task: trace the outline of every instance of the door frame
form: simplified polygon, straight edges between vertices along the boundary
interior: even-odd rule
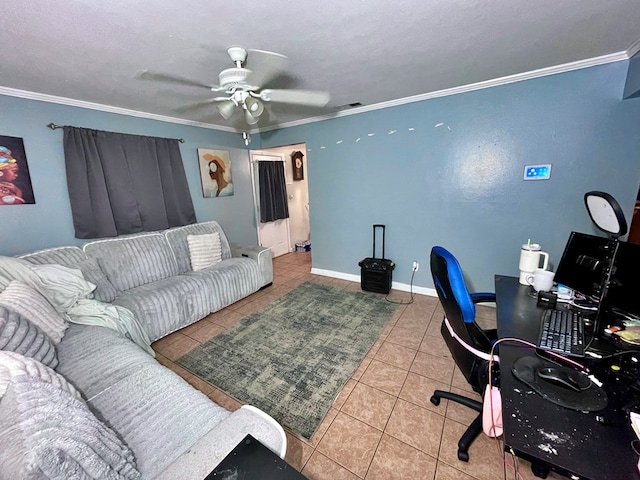
[[[280,161],[282,162],[285,174],[285,183],[291,182],[286,164],[285,156],[282,154],[268,154],[253,152],[251,152],[250,161],[250,168],[251,178],[254,209],[254,215],[256,223],[257,236],[259,245],[262,246],[262,237],[260,215],[259,194],[258,189],[259,187],[257,166],[259,160],[274,161]],[[289,218],[285,218],[283,222],[283,226],[286,230],[287,253],[291,252],[291,244]]]

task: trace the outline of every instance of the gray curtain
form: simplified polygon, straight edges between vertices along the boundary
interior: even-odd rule
[[[161,229],[195,223],[196,219],[177,140],[132,135],[64,126],[64,147],[67,181],[76,238],[84,239],[114,236]]]
[[[288,204],[283,162],[277,161],[258,161],[258,169],[260,200],[260,215],[262,223],[270,222],[289,217]]]

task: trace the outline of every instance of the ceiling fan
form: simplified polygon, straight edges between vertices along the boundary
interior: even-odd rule
[[[260,50],[247,50],[238,46],[232,46],[227,49],[228,54],[235,66],[221,71],[219,75],[219,85],[209,85],[196,81],[171,75],[143,71],[139,74],[140,78],[201,87],[205,87],[213,92],[222,92],[223,94],[193,105],[188,106],[181,110],[189,110],[216,103],[218,111],[223,118],[228,119],[237,111],[242,111],[246,124],[255,125],[265,110],[264,102],[269,102],[300,105],[316,107],[323,107],[330,101],[329,92],[305,90],[262,88],[282,72],[288,62],[287,57],[277,53]],[[252,68],[246,67],[248,62]]]

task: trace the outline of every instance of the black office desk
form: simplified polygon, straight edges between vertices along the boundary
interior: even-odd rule
[[[575,475],[580,479],[599,480],[640,480],[637,468],[638,457],[633,454],[631,443],[636,437],[630,427],[620,421],[621,426],[604,425],[595,420],[596,413],[581,413],[558,406],[544,399],[514,377],[511,371],[512,364],[523,355],[534,353],[533,349],[518,346],[514,343],[506,342],[499,345],[505,450],[512,448],[518,456],[539,465],[544,465],[566,476]],[[517,278],[497,275],[495,279],[498,334],[500,338],[515,337],[536,343],[543,310],[537,307],[537,299],[529,295],[530,287],[520,286]],[[612,415],[611,420],[621,420],[621,415]]]
[[[298,472],[290,465],[248,433],[237,445],[204,480],[306,480],[305,476]]]

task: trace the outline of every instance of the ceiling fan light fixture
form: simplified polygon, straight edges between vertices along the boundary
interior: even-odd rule
[[[249,97],[245,99],[245,105],[248,112],[254,117],[259,117],[264,111],[264,107],[263,103],[256,99],[257,98]]]
[[[253,116],[248,110],[245,110],[245,122],[246,120],[247,124],[252,125],[256,124],[258,122],[258,118]]]
[[[234,112],[236,107],[236,103],[231,100],[227,100],[222,102],[217,106],[219,112],[224,119],[229,119]]]
[[[219,84],[213,85],[177,76],[143,71],[138,74],[139,78],[164,81],[181,85],[204,87],[213,92],[221,92],[220,96],[214,96],[208,100],[180,109],[185,113],[190,109],[215,103],[221,117],[227,121],[243,113],[247,125],[256,125],[265,111],[265,103],[270,102],[313,107],[323,107],[330,101],[329,93],[311,90],[271,89],[261,87],[286,71],[287,57],[278,53],[261,50],[247,50],[239,46],[230,46],[227,51],[234,67],[224,69],[218,74]],[[273,123],[274,117],[268,111],[264,123]],[[248,56],[252,68],[247,68]]]

